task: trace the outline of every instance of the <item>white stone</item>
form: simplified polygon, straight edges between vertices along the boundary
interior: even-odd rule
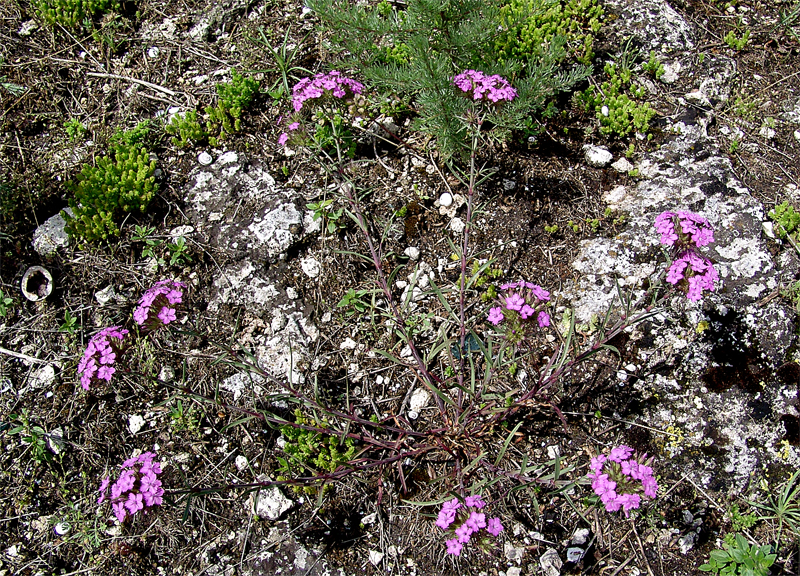
[[[247,468],[248,462],[248,458],[243,455],[238,455],[235,459],[235,465],[236,467],[240,472]]]
[[[522,572],[520,567],[510,567],[506,572],[506,576],[521,576]]]
[[[22,23],[22,25],[18,31],[18,35],[22,37],[26,37],[30,35],[34,31],[38,28],[38,26],[35,20],[31,19]]]
[[[282,514],[288,510],[293,506],[293,502],[286,497],[277,486],[270,486],[255,493],[250,497],[248,506],[255,514],[261,518],[266,518],[273,521],[278,520]]]
[[[29,386],[34,389],[51,387],[55,380],[55,370],[53,365],[49,364],[33,371],[28,380]]]
[[[222,165],[233,164],[238,163],[239,159],[238,154],[234,151],[229,151],[224,153],[217,159],[217,164]]]
[[[169,233],[171,239],[174,241],[181,237],[186,238],[195,231],[194,227],[189,225],[183,225],[172,229]]]
[[[586,162],[591,166],[601,168],[607,166],[613,159],[612,153],[604,147],[587,144],[583,148]]]
[[[660,79],[660,81],[666,84],[672,84],[679,79],[679,74],[682,68],[682,64],[678,61],[674,61],[676,62],[664,64],[664,72]]]
[[[604,117],[608,117],[610,112],[609,109],[609,107],[607,105],[603,105],[601,108],[601,113]]]
[[[581,545],[585,544],[588,540],[590,533],[589,529],[585,528],[576,530],[570,542],[575,545]]]
[[[800,130],[797,130],[793,132],[793,135],[796,140],[800,141]]]
[[[771,221],[762,222],[762,229],[764,233],[767,237],[771,239],[775,239],[774,227],[774,223]]]
[[[576,563],[580,562],[586,552],[581,548],[575,547],[571,547],[567,549],[567,562]]]
[[[376,550],[369,550],[369,561],[376,567],[382,560],[385,554]]]
[[[759,131],[759,135],[767,139],[771,139],[775,137],[776,133],[777,132],[773,129],[767,126],[762,126]]]
[[[415,261],[419,259],[420,255],[420,251],[419,248],[415,247],[409,247],[404,250],[404,254],[410,258],[410,259]]]
[[[626,174],[635,168],[625,157],[620,157],[619,159],[611,164],[611,167],[618,172]]]
[[[33,238],[33,246],[35,251],[43,256],[51,256],[55,254],[58,248],[69,246],[69,238],[65,230],[66,221],[62,215],[59,213],[48,219],[34,231]],[[74,215],[70,208],[64,209],[70,216]]]
[[[134,414],[129,417],[128,426],[131,433],[135,435],[140,431],[143,426],[145,422],[144,418],[142,416]]]
[[[301,268],[305,274],[311,278],[315,278],[319,276],[321,272],[321,265],[319,261],[312,257],[309,257],[301,260]]]
[[[364,516],[361,520],[361,524],[365,525],[370,525],[374,523],[377,519],[377,513],[371,513],[371,514]]]
[[[147,54],[149,58],[153,59],[157,58],[160,54],[160,50],[158,47],[152,46],[154,47],[149,48]]]
[[[348,349],[353,350],[357,347],[357,343],[353,340],[350,338],[346,338],[340,345],[340,349]]]
[[[451,194],[447,192],[445,192],[440,196],[439,201],[440,206],[447,207],[451,206],[453,202],[453,198]]]
[[[618,205],[624,200],[627,194],[627,190],[625,186],[620,185],[613,188],[604,194],[602,198],[604,202],[610,206]]]
[[[548,548],[545,552],[539,559],[539,563],[545,576],[559,576],[561,567],[562,567],[563,563],[557,552],[554,548]]]
[[[298,298],[299,296],[297,292],[292,286],[286,288],[286,294],[289,299],[294,300]]]
[[[452,231],[458,234],[462,233],[465,229],[465,225],[464,221],[460,218],[457,217],[452,219],[449,226]]]
[[[101,306],[103,306],[116,297],[115,289],[114,289],[113,285],[110,285],[94,294],[95,298]]]
[[[213,161],[213,157],[207,152],[202,152],[202,153],[198,155],[198,162],[202,165],[207,166],[205,165],[210,165]]]

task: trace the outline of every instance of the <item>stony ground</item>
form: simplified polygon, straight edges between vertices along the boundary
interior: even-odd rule
[[[371,309],[374,272],[351,252],[365,252],[364,240],[352,223],[327,233],[306,206],[330,197],[329,181],[303,150],[279,147],[276,121],[290,106],[263,93],[244,117],[242,130],[215,147],[204,145],[178,150],[162,132],[152,144],[158,165],[158,193],[147,213],[126,219],[118,240],[81,249],[73,242],[46,256],[33,249],[34,231],[68,205],[64,182],[100,155],[114,129],[214,103],[216,82],[229,79],[231,68],[252,73],[266,88],[278,79],[254,36],[301,45],[296,64],[317,72],[331,61],[313,15],[293,2],[146,3],[98,23],[100,36],[49,26],[38,20],[30,3],[14,0],[0,5],[0,80],[24,87],[19,92],[0,88],[0,288],[9,300],[0,319],[0,471],[0,574],[559,574],[693,574],[734,527],[734,508],[763,517],[745,531],[753,543],[777,545],[773,574],[798,572],[797,532],[749,503],[769,504],[800,464],[799,360],[796,356],[796,299],[789,290],[800,271],[798,254],[772,232],[767,214],[778,202],[800,203],[800,49],[795,2],[609,0],[597,43],[596,82],[605,59],[614,57],[631,36],[642,55],[654,49],[667,69],[661,81],[639,74],[656,113],[651,140],[604,138],[595,118],[570,105],[533,141],[522,135],[485,158],[498,172],[480,191],[482,207],[471,242],[506,279],[529,279],[552,291],[555,320],[574,309],[580,346],[594,341],[593,327],[620,288],[640,296],[662,258],[651,222],[661,210],[682,207],[704,213],[718,228],[710,253],[723,277],[719,290],[697,305],[675,295],[649,320],[612,341],[621,355],[602,354],[560,382],[554,396],[566,423],[545,402],[520,412],[507,458],[513,465],[527,459],[572,484],[564,491],[544,485],[512,493],[513,481],[498,483],[494,511],[507,526],[498,541],[458,559],[446,555],[432,505],[450,487],[452,460],[438,456],[353,474],[319,494],[270,489],[255,495],[242,486],[276,477],[286,438],[246,411],[291,412],[271,399],[276,383],[231,364],[219,346],[248,349],[269,374],[286,376],[332,405],[352,407],[382,419],[410,417],[421,431],[436,424],[436,410],[409,370],[375,353],[380,349],[404,352]],[[449,324],[441,302],[408,284],[450,286],[460,277],[447,239],[457,243],[465,215],[460,184],[444,172],[431,145],[396,117],[405,148],[361,141],[357,176],[371,188],[366,210],[379,222],[396,216],[387,238],[387,266],[399,266],[394,295],[413,294],[408,324],[425,350]],[[90,337],[100,327],[126,324],[143,290],[162,278],[182,279],[189,287],[179,329],[145,339],[131,351],[130,370],[110,387],[86,393],[79,386],[75,368]],[[630,519],[604,512],[582,480],[591,456],[622,442],[654,456],[660,496]],[[99,481],[135,451],[155,451],[164,465],[165,504],[121,527],[95,503]],[[34,303],[21,296],[21,280],[30,266],[43,266],[52,276],[52,294]],[[529,359],[530,370],[543,366],[556,347],[553,337],[538,342]],[[496,433],[463,447],[497,453],[506,436]],[[191,261],[170,263],[169,242],[184,236]],[[470,310],[480,334],[489,334],[477,289]],[[730,31],[751,33],[746,47],[735,51],[724,38]],[[88,131],[73,139],[64,124],[77,118]],[[30,420],[24,433],[9,435],[22,413]],[[586,145],[602,146],[612,159],[598,161]],[[339,306],[350,289],[365,306]],[[497,390],[519,385],[514,378],[497,378]],[[153,228],[147,238],[137,238],[136,225]]]

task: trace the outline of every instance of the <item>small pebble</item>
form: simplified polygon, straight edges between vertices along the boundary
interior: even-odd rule
[[[439,201],[440,205],[444,207],[448,207],[452,205],[453,201],[453,197],[450,193],[444,192],[440,197]]]
[[[152,59],[158,58],[159,54],[160,56],[160,51],[158,47],[152,46],[154,47],[149,48],[148,52],[147,53],[148,57]]]

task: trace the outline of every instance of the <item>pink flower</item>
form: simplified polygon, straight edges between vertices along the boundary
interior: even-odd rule
[[[486,527],[486,523],[485,514],[472,511],[468,519],[466,520],[465,525],[469,526],[472,532],[476,532],[481,529]]]
[[[538,325],[542,328],[550,326],[550,317],[548,313],[543,311],[538,314],[537,321]]]
[[[486,504],[483,500],[481,495],[475,495],[473,496],[469,496],[465,498],[465,505],[468,507],[473,507],[479,509],[485,508]]]
[[[521,296],[517,294],[513,294],[510,296],[505,298],[505,302],[507,310],[513,310],[517,311],[521,310],[523,305],[525,304],[525,300]]]
[[[446,554],[451,554],[456,556],[460,556],[461,551],[463,547],[463,545],[458,539],[454,538],[446,541],[447,550]]]
[[[621,462],[624,460],[628,459],[633,452],[633,449],[629,447],[624,445],[620,445],[620,446],[613,448],[608,455],[608,459],[615,462]]]
[[[459,542],[463,544],[469,542],[470,539],[473,532],[472,528],[466,523],[464,523],[456,529],[455,533],[457,537]]]
[[[279,146],[284,146],[288,141],[289,137],[288,133],[283,133],[279,136],[278,141]]]
[[[163,307],[157,316],[159,320],[161,320],[165,325],[171,322],[176,320],[176,312],[173,308]]]
[[[498,325],[504,318],[501,307],[491,307],[487,320],[494,325]]]
[[[498,536],[499,534],[504,528],[499,518],[495,518],[488,519],[486,530],[494,536]]]

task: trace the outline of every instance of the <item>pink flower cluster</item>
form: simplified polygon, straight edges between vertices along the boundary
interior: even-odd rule
[[[497,306],[490,309],[487,320],[496,326],[508,317],[514,318],[518,317],[525,320],[536,315],[538,326],[542,328],[550,326],[550,315],[543,311],[536,314],[536,307],[539,303],[549,301],[550,297],[549,292],[532,283],[520,281],[516,283],[508,283],[501,285],[500,289],[507,293],[500,298],[501,306]]]
[[[670,212],[666,211],[657,216],[655,220],[655,228],[661,235],[661,243],[672,247],[677,243],[694,245],[700,247],[714,242],[713,230],[708,220],[699,215],[685,211]],[[682,237],[678,233],[679,229]]]
[[[338,98],[344,98],[348,91],[352,94],[360,94],[364,88],[364,85],[355,80],[342,76],[340,72],[334,70],[327,74],[318,74],[311,78],[304,78],[293,87],[293,91],[292,103],[295,111],[300,111],[305,101],[322,97],[327,92]]]
[[[121,466],[122,471],[116,482],[111,486],[110,495],[108,490],[110,482],[110,476],[102,480],[99,490],[100,496],[97,501],[99,505],[107,499],[111,502],[113,511],[120,523],[124,521],[128,514],[133,515],[144,508],[162,505],[164,491],[157,476],[162,472],[161,463],[154,461],[156,454],[151,452],[146,452],[136,457],[129,458]]]
[[[154,286],[147,290],[139,301],[139,305],[134,312],[134,321],[147,330],[154,330],[176,320],[176,310],[174,306],[181,303],[186,285],[182,282],[171,280],[158,281]]]
[[[473,100],[480,100],[487,99],[494,103],[504,100],[511,102],[517,95],[517,92],[506,79],[498,75],[487,76],[482,72],[474,70],[466,70],[453,78],[453,84],[465,93],[472,93]]]
[[[129,331],[116,326],[112,326],[104,329],[94,335],[91,339],[78,365],[77,372],[80,377],[81,386],[88,391],[93,379],[104,380],[109,383],[115,371],[114,364],[120,351],[122,342]]]
[[[493,536],[498,536],[503,529],[502,523],[499,518],[492,518],[486,519],[486,514],[476,511],[484,508],[486,504],[480,495],[466,497],[463,505],[457,498],[444,502],[437,518],[436,525],[447,531],[453,523],[459,524],[454,531],[456,537],[446,541],[447,553],[459,556],[465,543],[469,542],[473,534],[483,529]]]
[[[652,459],[646,460],[646,454],[638,458],[633,457],[633,449],[623,444],[610,451],[609,455],[600,455],[591,459],[590,466],[593,472],[588,474],[594,492],[599,496],[607,511],[614,512],[622,509],[627,518],[631,509],[639,508],[642,497],[655,498],[658,486],[650,466]]]
[[[684,211],[671,212],[667,211],[656,216],[654,227],[661,236],[660,240],[662,244],[673,247],[675,251],[673,260],[668,270],[666,280],[675,286],[684,281],[688,300],[699,301],[705,291],[714,291],[714,282],[719,280],[719,276],[711,261],[700,254],[697,249],[714,241],[713,229],[707,219],[699,215]]]

